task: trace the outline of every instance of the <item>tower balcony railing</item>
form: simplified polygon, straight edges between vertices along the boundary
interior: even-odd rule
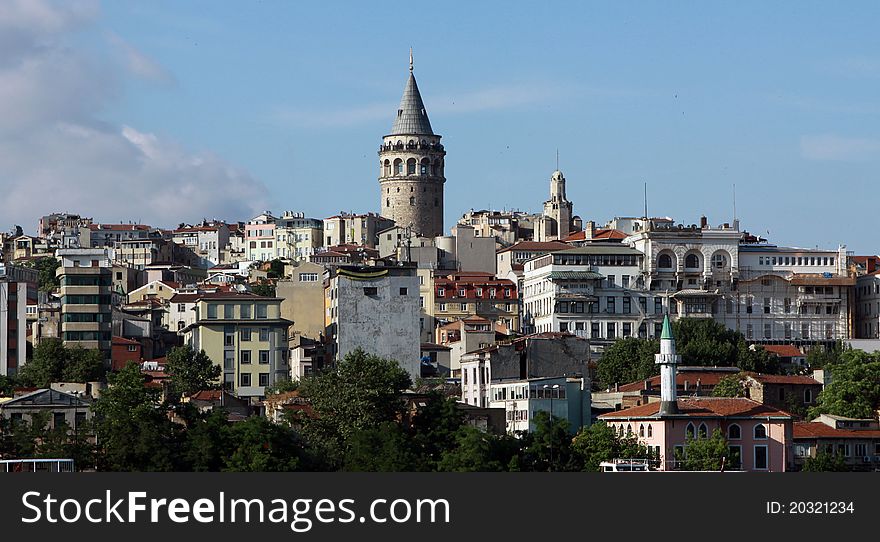
[[[439,143],[420,143],[406,144],[400,143],[402,144],[381,144],[379,148],[379,152],[388,151],[422,150],[434,151],[439,152],[444,150],[444,146]]]

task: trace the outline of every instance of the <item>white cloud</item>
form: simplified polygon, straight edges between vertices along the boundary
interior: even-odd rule
[[[880,159],[880,139],[857,138],[845,137],[829,134],[822,135],[806,135],[801,137],[800,143],[802,156],[807,159],[821,161],[857,161],[876,160]]]
[[[176,85],[176,79],[173,74],[166,69],[157,62],[136,48],[117,34],[112,32],[107,32],[106,35],[109,42],[116,47],[123,59],[125,65],[130,73],[142,79],[165,84]]]
[[[97,5],[93,2],[67,2],[56,4],[40,0],[22,0],[4,4],[0,12],[0,191],[0,227],[4,230],[17,223],[32,232],[40,215],[59,210],[81,213],[102,221],[136,220],[164,227],[205,217],[244,219],[266,207],[268,192],[263,183],[211,152],[191,152],[175,143],[129,126],[118,126],[99,120],[103,110],[121,91],[121,81],[128,73],[153,80],[168,81],[169,72],[121,40],[108,40],[123,52],[122,64],[107,61],[86,50],[66,42],[72,32],[97,32]]]

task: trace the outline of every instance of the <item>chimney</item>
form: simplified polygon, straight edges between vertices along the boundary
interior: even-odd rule
[[[698,397],[699,396],[701,395],[701,380],[698,378],[696,382],[696,389],[695,393]]]
[[[584,234],[586,240],[592,239],[595,234],[596,226],[595,222],[591,220],[584,223]]]
[[[647,391],[651,391],[651,384],[650,379],[645,379],[644,382],[644,390]]]
[[[704,215],[700,217],[700,228],[705,230],[708,226],[708,222],[707,217]]]

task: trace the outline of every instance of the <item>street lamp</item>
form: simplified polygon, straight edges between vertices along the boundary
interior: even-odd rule
[[[548,470],[552,470],[553,454],[553,401],[552,392],[549,392],[550,408],[549,413],[550,415],[549,420],[550,424],[549,427],[550,431],[549,436],[549,446],[550,464]],[[548,393],[548,390],[558,390],[560,386],[557,383],[552,386],[546,384],[541,387],[545,390],[545,397]]]

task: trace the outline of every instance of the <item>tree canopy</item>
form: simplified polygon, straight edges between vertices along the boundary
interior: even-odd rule
[[[42,340],[33,350],[32,358],[18,372],[17,379],[22,385],[45,388],[54,382],[86,382],[103,380],[105,373],[104,361],[100,351],[84,349],[78,346],[66,347],[60,339],[51,338]]]
[[[823,413],[856,418],[873,418],[877,409],[880,405],[880,354],[869,354],[860,350],[846,350],[841,353],[836,361],[831,359],[824,369],[831,372],[831,381],[817,397],[817,404],[808,412],[811,418]]]
[[[190,345],[175,347],[168,352],[165,370],[169,376],[170,384],[169,395],[176,399],[183,395],[190,395],[201,390],[211,389],[217,386],[216,381],[221,373],[221,367],[213,362],[204,350],[196,352]]]

